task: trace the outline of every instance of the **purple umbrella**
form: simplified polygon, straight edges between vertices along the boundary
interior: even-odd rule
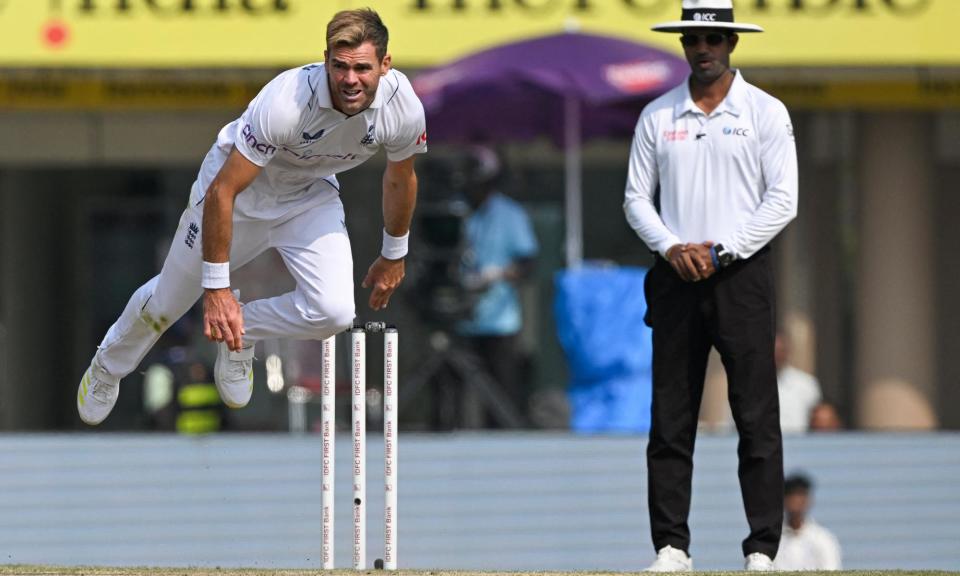
[[[594,137],[630,136],[643,105],[684,80],[689,70],[684,60],[667,52],[627,40],[581,33],[567,32],[497,46],[426,71],[415,78],[413,84],[426,109],[430,140],[467,143],[480,141],[521,140],[547,136],[564,149],[566,160],[566,253],[568,266],[579,266],[582,256],[581,141]]]

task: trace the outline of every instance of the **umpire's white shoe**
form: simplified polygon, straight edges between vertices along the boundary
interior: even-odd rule
[[[230,351],[225,342],[219,342],[218,347],[218,356],[215,364],[214,377],[216,386],[222,400],[229,408],[240,408],[246,406],[251,397],[253,389],[253,370],[254,348],[252,344],[236,352]]]
[[[95,355],[90,366],[83,376],[79,386],[77,398],[77,407],[80,418],[87,424],[96,425],[102,422],[109,414],[116,403],[119,392],[119,383],[120,379],[109,374],[101,365],[98,359],[99,351]]]
[[[745,571],[770,572],[775,571],[773,560],[768,556],[762,553],[752,553],[745,557]]]
[[[649,567],[644,570],[646,572],[691,572],[693,569],[692,559],[684,551],[672,547],[668,545],[663,547],[658,551],[657,558]]]

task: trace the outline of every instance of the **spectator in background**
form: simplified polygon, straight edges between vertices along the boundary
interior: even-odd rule
[[[819,570],[841,570],[841,550],[837,539],[830,531],[816,523],[808,514],[812,504],[813,483],[807,476],[800,474],[793,474],[785,480],[785,497],[784,501],[785,521],[779,551],[774,563],[776,569],[784,571]]]
[[[652,537],[658,558],[647,570],[666,572],[691,572],[689,517],[695,440],[709,353],[713,346],[720,353],[729,381],[729,401],[739,435],[738,453],[740,486],[750,532],[741,545],[746,571],[769,571],[776,555],[782,527],[783,461],[775,355],[775,312],[774,265],[768,244],[796,216],[798,199],[798,168],[792,123],[784,103],[748,83],[741,71],[731,67],[731,55],[739,45],[739,32],[763,32],[759,25],[735,23],[732,0],[683,0],[681,20],[653,26],[654,31],[676,32],[691,70],[689,79],[645,107],[638,121],[630,154],[624,208],[628,222],[657,258],[643,283],[648,307],[646,319],[653,332],[653,385],[652,422],[647,451],[648,499]]]
[[[458,330],[483,361],[490,374],[521,415],[527,415],[528,385],[520,379],[522,359],[518,336],[522,327],[522,310],[516,286],[531,276],[538,251],[538,243],[529,217],[519,203],[505,195],[498,189],[502,172],[502,164],[497,154],[490,148],[478,146],[471,148],[467,192],[468,200],[473,211],[465,223],[465,232],[468,249],[464,261],[464,288],[478,294],[469,318],[459,323]]]
[[[830,432],[842,430],[844,427],[843,423],[834,405],[827,401],[821,401],[811,410],[809,426],[810,431],[815,432]]]
[[[777,367],[777,379],[780,409],[780,420],[782,432],[789,434],[799,434],[807,431],[812,410],[821,401],[821,390],[819,382],[815,376],[789,364],[791,345],[788,337],[783,332],[778,332],[775,342],[775,360]]]

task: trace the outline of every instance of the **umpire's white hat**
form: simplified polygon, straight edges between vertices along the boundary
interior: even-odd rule
[[[686,29],[704,28],[723,29],[739,32],[763,32],[763,28],[755,24],[741,23],[734,23],[733,5],[732,0],[682,0],[682,12],[680,20],[653,25],[652,30],[660,32],[681,32]]]

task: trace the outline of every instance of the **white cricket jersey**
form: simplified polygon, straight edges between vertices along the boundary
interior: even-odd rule
[[[777,554],[773,564],[777,571],[837,570],[842,568],[841,550],[838,540],[830,531],[816,523],[813,519],[807,518],[799,530],[795,530],[785,524]]]
[[[765,246],[796,215],[798,195],[798,169],[792,123],[786,108],[779,100],[751,85],[737,72],[727,96],[709,116],[694,104],[686,81],[646,106],[638,121],[631,150],[624,208],[628,222],[650,249],[664,256],[669,248],[678,243],[713,241],[719,243],[739,258],[747,258]],[[654,205],[658,183],[660,211]]]
[[[424,112],[422,105],[405,75],[392,69],[380,79],[376,97],[368,109],[349,117],[333,108],[325,66],[322,62],[284,71],[270,81],[251,102],[241,117],[222,128],[215,143],[206,156],[193,192],[195,204],[201,200],[235,144],[242,156],[264,168],[250,186],[237,196],[234,207],[235,217],[251,219],[272,219],[337,196],[340,188],[335,175],[363,163],[384,146],[390,161],[399,161],[427,150]]]

